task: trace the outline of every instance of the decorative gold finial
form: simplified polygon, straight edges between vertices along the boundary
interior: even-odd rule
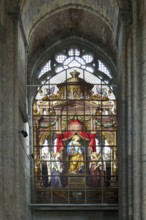
[[[77,77],[81,74],[75,70],[70,73],[73,78],[79,78]]]

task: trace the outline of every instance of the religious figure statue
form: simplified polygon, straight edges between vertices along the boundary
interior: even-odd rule
[[[93,187],[96,187],[101,185],[101,181],[100,177],[101,173],[100,167],[101,169],[101,161],[100,163],[101,154],[95,153],[97,152],[92,152],[91,159],[91,161],[89,165],[89,174],[90,176],[89,181],[89,185]]]
[[[60,175],[62,173],[63,169],[62,163],[60,161],[61,153],[57,152],[58,153],[52,153],[52,161],[53,159],[52,166],[52,170],[51,175],[52,173],[52,178],[51,183],[52,187],[58,188],[62,188],[62,185]]]
[[[72,138],[68,145],[68,154],[70,155],[70,159],[69,172],[74,174],[82,172],[81,170],[83,170],[84,162],[83,151],[84,153],[84,148],[80,143],[80,139],[79,135],[75,134]]]

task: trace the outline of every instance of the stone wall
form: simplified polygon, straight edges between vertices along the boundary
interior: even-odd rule
[[[30,201],[30,163],[28,138],[24,138],[22,134],[18,132],[22,130],[27,130],[26,103],[26,79],[27,81],[26,72],[26,50],[20,27],[18,14],[12,6],[1,0],[1,4],[4,2],[2,10],[3,17],[1,13],[0,19],[2,19],[2,24],[0,27],[0,98],[0,119],[1,123],[0,128],[0,179],[1,177],[0,186],[0,219],[5,220],[13,220],[30,219],[30,217],[28,205]]]

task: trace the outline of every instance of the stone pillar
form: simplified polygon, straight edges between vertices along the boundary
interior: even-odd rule
[[[132,149],[133,151],[132,144],[132,130],[133,120],[132,122],[133,116],[132,97],[132,58],[132,49],[131,34],[129,34],[129,38],[127,40],[127,161],[127,174],[128,172],[127,181],[127,218],[128,220],[132,220],[133,216],[133,208],[132,193],[133,193],[132,189],[131,185],[132,186],[133,177],[132,170],[133,165],[132,158],[133,160],[132,153]]]
[[[0,126],[0,181],[1,179],[0,184],[0,219],[2,219],[3,213],[3,198],[4,200],[3,193],[3,180],[2,182],[3,178],[3,155],[2,151],[3,145],[2,141],[3,133],[3,126],[2,128],[3,120],[3,103],[2,86],[3,82],[2,81],[2,62],[3,56],[2,58],[3,51],[2,47],[4,34],[4,28],[1,24],[0,26],[0,52],[1,50],[0,55],[0,80],[1,78],[0,83],[0,123],[1,121]]]
[[[141,85],[142,89],[141,100],[142,109],[141,110],[141,148],[141,165],[142,169],[141,172],[142,178],[141,190],[142,188],[141,197],[141,206],[142,220],[146,220],[146,0],[145,2],[144,0],[145,4],[143,8],[141,19],[142,20],[142,24],[141,39],[140,39],[142,44],[141,49],[141,58],[140,62],[141,66]]]
[[[0,117],[1,121],[0,130],[0,175],[1,179],[0,184],[0,219],[5,220],[19,220],[24,219],[28,220],[32,217],[29,216],[28,206],[30,201],[29,186],[30,188],[30,176],[29,169],[30,163],[29,152],[27,151],[28,143],[24,137],[18,132],[26,127],[26,120],[25,114],[23,110],[20,106],[20,101],[25,104],[26,100],[26,92],[20,92],[26,89],[26,81],[21,82],[23,76],[26,78],[26,69],[24,68],[26,64],[22,54],[25,53],[25,48],[20,46],[24,43],[21,39],[21,35],[23,35],[20,30],[20,25],[17,13],[13,12],[13,8],[7,6],[7,13],[5,19],[5,28],[4,37],[2,38],[3,42],[0,46],[2,49],[0,55],[0,96],[2,105],[2,111],[0,111]],[[2,55],[2,61],[1,58],[1,53]]]
[[[139,78],[138,57],[138,51],[137,36],[138,30],[137,25],[137,21],[135,20],[132,25],[131,29],[132,37],[132,70],[131,68],[132,74],[132,101],[132,110],[131,114],[132,120],[132,131],[131,129],[132,135],[132,161],[133,159],[132,163],[131,172],[133,176],[132,179],[133,185],[131,185],[133,192],[133,198],[132,196],[133,202],[133,220],[136,220],[141,219],[141,192],[141,176],[140,155],[140,144],[141,146],[140,139],[140,94],[141,96],[140,89]]]
[[[118,46],[118,83],[117,81],[118,89],[118,140],[118,147],[119,153],[118,151],[119,157],[119,219],[123,220],[127,220],[127,209],[128,205],[127,200],[127,192],[128,194],[127,185],[127,178],[128,174],[127,165],[127,110],[127,59],[127,55],[126,51],[127,45],[127,12],[123,10],[119,12],[119,17],[120,21],[119,23],[120,29],[119,27]]]
[[[3,137],[3,102],[2,87],[3,83],[2,80],[2,76],[3,58],[3,38],[5,37],[4,20],[5,15],[4,12],[4,0],[0,1],[0,181],[1,179],[0,184],[0,219],[3,219],[3,212],[4,208],[3,203],[4,198],[3,189],[3,155],[2,151],[3,147],[3,141],[2,143]]]
[[[18,122],[19,118],[18,105],[18,93],[19,95],[18,86],[18,82],[17,73],[18,75],[17,66],[17,22],[13,20],[11,16],[6,16],[6,24],[7,29],[4,40],[3,45],[3,73],[2,77],[3,85],[2,83],[3,105],[3,110],[2,114],[3,120],[3,141],[2,145],[3,163],[2,170],[3,168],[3,197],[4,195],[3,204],[3,220],[15,219],[19,219],[17,201],[18,196],[17,195],[17,191],[19,187],[18,181],[19,165],[19,150],[18,133],[19,129]]]

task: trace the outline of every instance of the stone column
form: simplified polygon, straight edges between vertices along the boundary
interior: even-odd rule
[[[131,26],[130,17],[130,12],[124,13],[124,18],[121,22],[121,28],[119,38],[119,47],[119,54],[121,55],[119,58],[119,65],[120,69],[121,76],[120,80],[121,84],[119,102],[120,111],[118,112],[119,116],[119,153],[119,174],[120,178],[119,191],[120,206],[119,218],[123,220],[141,220],[141,170],[140,157],[141,135],[140,113],[141,105],[141,81],[139,64],[138,62],[140,57],[141,51],[140,45],[138,42],[138,33],[141,33],[137,25],[136,9],[136,5],[133,4],[133,22]]]
[[[127,45],[127,11],[123,10],[119,12],[119,17],[120,21],[119,23],[120,29],[119,27],[118,46],[118,147],[119,153],[118,151],[119,157],[119,219],[123,220],[127,220],[127,209],[128,205],[127,200],[127,192],[128,194],[127,185],[127,179],[128,175],[127,164],[127,50],[126,52]]]
[[[3,40],[5,37],[4,19],[5,16],[4,11],[4,0],[0,1],[0,219],[3,219],[3,214],[4,214],[3,210],[4,210],[3,202],[4,198],[3,189],[3,155],[2,151],[3,147],[3,101],[2,86],[3,82],[2,81],[2,77],[3,59]]]
[[[131,114],[132,120],[132,125],[131,129],[132,135],[132,163],[131,172],[133,176],[132,179],[133,185],[131,185],[132,190],[133,208],[133,220],[136,220],[141,219],[141,210],[140,212],[141,206],[141,200],[140,202],[141,194],[141,176],[140,155],[140,106],[140,95],[141,95],[140,91],[139,78],[138,57],[138,52],[137,35],[138,31],[137,24],[137,20],[134,20],[131,28],[132,38],[132,70],[131,68],[132,74],[132,101],[132,110]]]
[[[2,86],[3,82],[2,81],[2,62],[3,64],[2,60],[3,58],[2,56],[3,52],[3,48],[2,43],[3,45],[4,29],[4,28],[1,24],[0,27],[0,52],[1,50],[0,55],[0,181],[1,179],[0,184],[0,219],[2,219],[3,215],[3,198],[4,200],[3,193],[3,154],[2,152],[3,144],[2,140],[3,142],[3,125],[2,127],[3,123],[3,103]]]
[[[141,41],[142,45],[141,50],[141,58],[140,62],[141,66],[141,85],[142,89],[141,100],[142,109],[141,110],[141,165],[142,169],[141,171],[142,179],[141,190],[142,188],[141,197],[141,206],[142,220],[146,220],[146,1],[144,1],[145,3],[145,5],[144,5],[141,18],[142,22]]]
[[[17,22],[12,19],[8,14],[6,17],[6,28],[7,30],[5,34],[5,38],[3,41],[3,59],[2,84],[3,106],[3,110],[2,114],[3,122],[3,141],[2,145],[3,163],[2,170],[3,168],[3,198],[4,196],[3,203],[3,218],[1,219],[8,220],[13,219],[18,219],[19,213],[18,215],[17,204],[18,204],[17,199],[17,194],[19,186],[18,183],[18,177],[17,175],[19,171],[19,150],[18,134],[19,128],[18,123],[19,119],[18,94],[19,94],[18,87],[18,82],[17,73],[18,75],[17,66]]]
[[[27,153],[27,142],[25,138],[18,132],[26,127],[25,115],[23,110],[20,106],[20,101],[25,105],[26,95],[24,91],[26,87],[26,81],[21,79],[26,76],[26,71],[24,67],[26,66],[25,59],[22,58],[25,57],[25,53],[24,44],[19,22],[18,15],[13,9],[12,7],[7,5],[7,12],[5,20],[5,34],[3,38],[2,50],[2,65],[0,62],[0,68],[3,70],[0,72],[1,78],[0,95],[2,99],[2,111],[0,111],[0,115],[1,121],[0,129],[2,140],[0,147],[0,174],[2,171],[1,185],[2,183],[2,196],[0,196],[0,201],[2,201],[2,206],[0,206],[1,214],[0,219],[5,220],[13,220],[30,219],[28,208],[30,194],[29,193],[30,182],[29,164],[30,166],[29,156]],[[0,189],[1,192],[1,186]]]
[[[127,40],[127,161],[127,174],[128,172],[127,181],[127,218],[128,220],[132,220],[133,216],[133,212],[132,193],[133,193],[132,189],[131,185],[132,186],[133,177],[132,170],[133,165],[132,158],[133,160],[132,153],[132,130],[133,126],[132,122],[133,116],[132,97],[132,58],[132,49],[131,34],[129,34],[129,36]]]

